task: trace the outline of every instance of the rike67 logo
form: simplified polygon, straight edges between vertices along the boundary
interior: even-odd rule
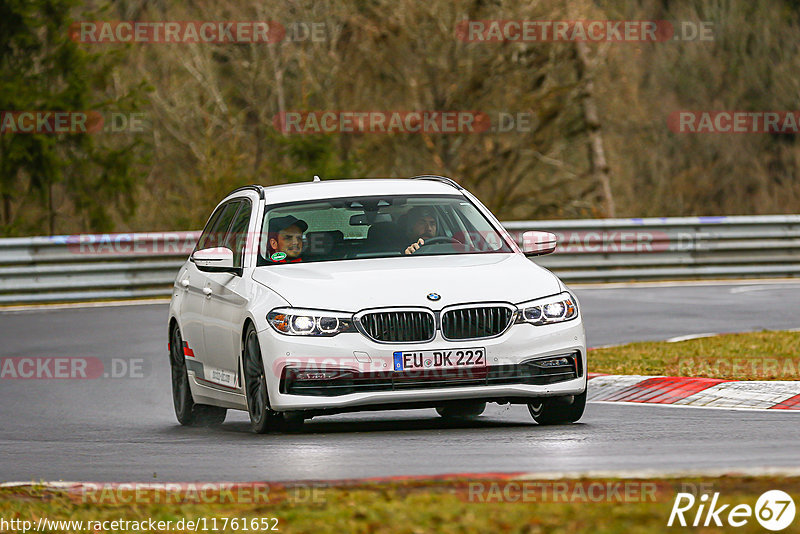
[[[703,494],[698,498],[690,493],[678,493],[674,502],[667,525],[670,527],[674,525],[698,527],[719,526],[743,527],[754,517],[763,528],[772,531],[781,531],[791,525],[795,517],[796,510],[794,501],[791,496],[780,490],[771,490],[762,494],[757,500],[754,508],[747,504],[737,504],[723,503],[719,501],[720,492],[716,492],[709,498],[708,494]]]

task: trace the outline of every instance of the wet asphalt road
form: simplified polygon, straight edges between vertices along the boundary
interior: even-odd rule
[[[166,348],[166,304],[0,313],[0,358],[18,356],[93,356],[99,358],[143,358],[142,378],[79,380],[0,380],[0,481],[25,480],[156,481],[329,479],[470,472],[503,472],[614,469],[681,470],[685,469],[800,466],[800,421],[795,413],[753,412],[590,403],[580,424],[545,428],[535,425],[524,407],[490,406],[484,416],[471,422],[445,422],[432,410],[347,414],[314,418],[297,434],[250,435],[245,412],[230,412],[224,426],[214,430],[180,427],[173,416]],[[733,284],[578,288],[577,293],[582,305],[590,346],[704,333],[800,327],[800,282]]]

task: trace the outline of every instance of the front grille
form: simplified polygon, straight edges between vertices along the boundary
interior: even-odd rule
[[[419,311],[389,311],[387,312],[377,312],[364,314],[360,319],[361,326],[366,334],[375,341],[386,342],[411,342],[428,341],[434,338],[435,329],[434,316],[430,313]]]
[[[445,338],[450,340],[477,339],[496,336],[504,331],[508,327],[513,315],[512,309],[502,306],[487,306],[483,307],[464,308],[447,311],[442,316],[442,333]]]
[[[345,369],[333,371],[326,370],[334,376],[324,379],[298,379],[298,369],[286,368],[282,374],[280,386],[280,392],[286,394],[330,397],[355,393],[370,392],[477,386],[508,385],[547,385],[575,379],[583,375],[580,356],[578,352],[563,356],[567,361],[564,365],[549,367],[537,366],[537,360],[516,364],[491,366],[479,368],[436,369],[423,369],[396,372],[390,371],[361,372]]]

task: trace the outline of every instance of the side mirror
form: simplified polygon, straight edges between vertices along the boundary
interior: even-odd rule
[[[226,247],[215,247],[195,251],[191,256],[190,260],[195,263],[198,269],[205,272],[227,272],[239,275],[243,274],[241,268],[234,267],[233,262],[233,251]]]
[[[557,236],[551,232],[535,231],[525,231],[522,236],[522,248],[525,256],[530,257],[549,254],[555,251],[557,246]]]

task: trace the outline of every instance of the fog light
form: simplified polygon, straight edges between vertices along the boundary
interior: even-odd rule
[[[336,372],[314,371],[309,371],[307,372],[297,372],[295,375],[295,379],[300,381],[305,380],[329,380],[335,378],[337,374]]]
[[[538,361],[534,362],[536,366],[545,367],[551,367],[570,366],[570,359],[563,357],[560,358],[557,358]]]

